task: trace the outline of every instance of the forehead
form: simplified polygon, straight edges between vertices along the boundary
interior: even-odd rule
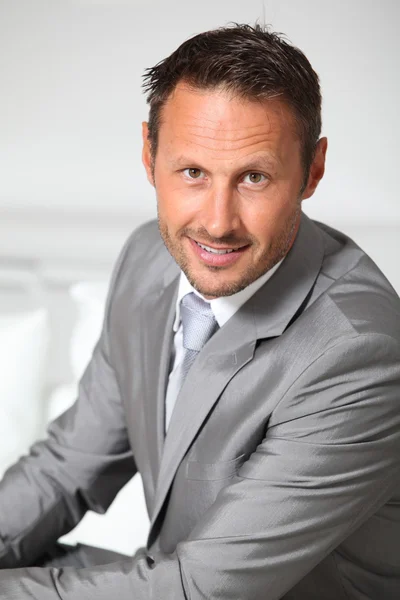
[[[226,150],[231,153],[237,150],[242,152],[251,147],[252,151],[265,146],[297,145],[298,139],[295,119],[291,110],[281,98],[263,100],[243,98],[233,94],[222,88],[210,90],[192,88],[180,82],[166,102],[160,116],[159,143],[163,143],[170,148],[175,145],[187,145],[194,144],[198,147],[220,152]]]

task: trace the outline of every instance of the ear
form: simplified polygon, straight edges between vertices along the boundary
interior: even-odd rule
[[[150,142],[148,136],[148,122],[142,122],[142,138],[143,142],[142,155],[142,161],[145,168],[148,180],[153,187],[155,186],[153,175],[153,170],[151,148]]]
[[[302,195],[302,200],[306,199],[312,196],[324,174],[325,168],[325,161],[328,143],[327,137],[321,137],[317,143],[315,154],[310,170],[308,179],[307,184]]]

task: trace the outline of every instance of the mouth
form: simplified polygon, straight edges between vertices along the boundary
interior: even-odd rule
[[[197,256],[204,265],[215,267],[227,267],[236,263],[251,245],[246,245],[235,247],[214,247],[199,242],[191,238],[188,238],[196,256]]]
[[[239,251],[243,248],[246,246],[243,246],[235,248],[217,248],[206,245],[199,242],[195,240],[193,240],[199,247],[207,251],[208,252],[220,255],[226,254]]]

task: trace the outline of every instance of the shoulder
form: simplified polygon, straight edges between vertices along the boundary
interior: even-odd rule
[[[309,413],[322,414],[325,409],[339,412],[346,406],[365,406],[379,414],[389,411],[391,415],[399,415],[398,392],[400,381],[400,299],[384,275],[366,252],[345,234],[321,224],[316,223],[324,243],[324,258],[313,290],[305,308],[284,333],[286,340],[282,365],[290,353],[290,379],[287,390],[271,423],[294,419]],[[279,352],[274,358],[279,361]]]
[[[124,281],[126,285],[134,285],[136,290],[140,286],[152,285],[158,281],[169,268],[178,272],[178,267],[167,250],[160,235],[157,222],[156,220],[151,220],[141,225],[133,231],[126,241],[117,260],[115,269],[119,282]]]
[[[153,219],[142,224],[133,230],[127,239],[122,249],[129,258],[133,259],[142,252],[146,252],[147,249],[161,247],[163,244],[158,228],[157,221]]]
[[[340,334],[351,337],[364,336],[380,337],[387,336],[400,344],[400,298],[380,269],[364,250],[345,234],[322,223],[315,223],[321,233],[325,247],[324,259],[319,275],[313,300],[309,306],[313,305],[314,318],[318,318],[321,330],[326,329],[327,323],[331,324],[331,332],[334,344]]]

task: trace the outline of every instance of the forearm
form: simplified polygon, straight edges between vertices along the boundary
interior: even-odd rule
[[[134,557],[108,565],[95,568],[77,570],[72,568],[58,569],[43,569],[39,568],[15,569],[0,571],[0,598],[17,598],[21,600],[109,600],[116,597],[120,600],[158,600],[162,598],[178,600],[187,600],[189,597],[185,590],[181,576],[180,565],[175,553],[165,556],[157,565],[155,569],[149,567],[144,552],[138,552]]]
[[[65,496],[67,492],[51,478],[51,473],[56,467],[51,468],[52,454],[47,442],[40,442],[33,446],[31,454],[22,458],[6,472],[0,484],[0,568],[14,568],[20,566],[27,566],[40,556],[47,546],[53,543],[62,535],[74,527],[81,518],[86,510],[82,502],[76,504],[71,499],[67,500]],[[48,465],[49,470],[46,474],[41,468],[46,461]]]
[[[62,535],[72,529],[89,509],[101,513],[107,509],[120,489],[137,471],[127,436],[124,416],[113,371],[107,361],[99,343],[80,383],[78,397],[74,405],[49,426],[47,439],[34,445],[30,453],[8,470],[0,484],[0,568],[26,566],[33,563],[43,552],[48,544],[52,544]]]
[[[63,535],[74,528],[88,510],[104,512],[121,487],[135,474],[135,465],[130,451],[118,456],[118,467],[119,476],[108,477],[107,472],[99,473],[96,479],[87,477],[89,471],[89,459],[85,461],[86,473],[77,471],[64,455],[61,461],[50,441],[46,440],[35,444],[30,455],[23,458],[9,469],[0,483],[0,569],[23,567],[29,566]],[[97,466],[92,456],[93,463],[91,471],[93,475]],[[98,488],[105,491],[101,494],[97,493]]]

